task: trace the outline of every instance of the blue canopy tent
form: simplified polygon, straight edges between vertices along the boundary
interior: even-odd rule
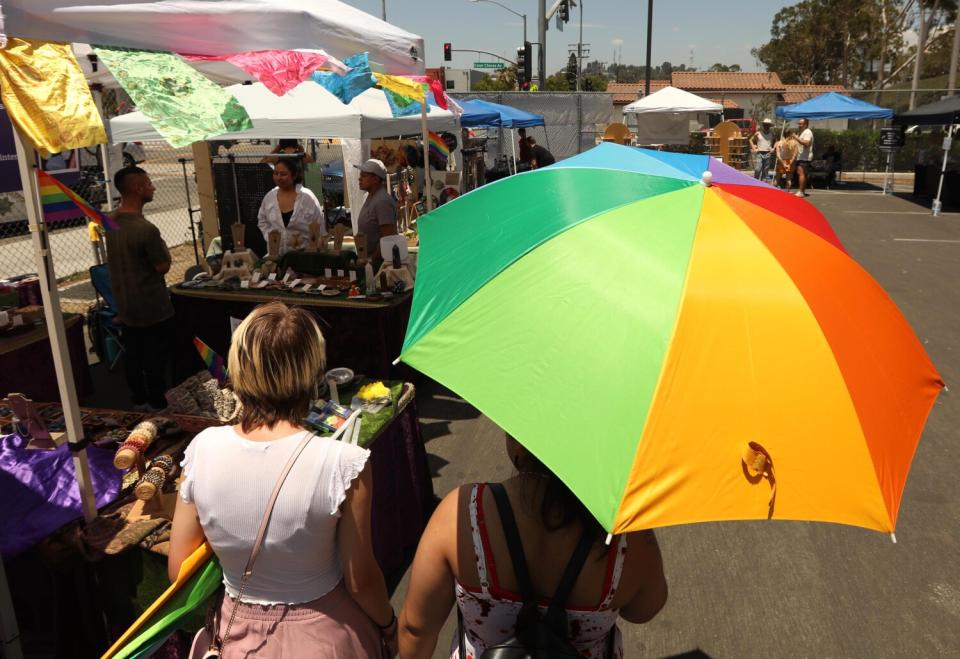
[[[545,126],[544,117],[509,106],[479,99],[473,99],[459,102],[463,110],[461,118],[461,126],[465,128],[499,128],[514,129],[538,126]],[[514,173],[516,173],[516,143],[511,136],[514,160]]]
[[[892,118],[894,114],[893,110],[884,108],[835,92],[830,92],[799,103],[780,107],[775,110],[776,117],[790,119],[808,118],[810,120],[837,119],[887,119]]]
[[[460,121],[463,127],[499,127],[512,129],[546,125],[543,116],[528,112],[509,106],[478,99],[459,102],[464,111]]]

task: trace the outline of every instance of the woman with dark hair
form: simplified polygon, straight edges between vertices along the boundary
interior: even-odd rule
[[[258,215],[258,226],[262,233],[265,241],[269,243],[269,233],[277,229],[281,232],[280,255],[285,253],[301,244],[305,245],[310,233],[310,223],[318,222],[323,233],[325,228],[322,205],[311,190],[303,186],[303,174],[301,161],[296,158],[283,158],[273,166],[273,177],[276,187],[268,192],[262,201]]]
[[[567,564],[584,534],[592,541],[592,547],[565,604],[570,642],[585,658],[623,657],[617,618],[640,624],[653,618],[666,601],[667,591],[659,549],[652,530],[614,537],[608,547],[604,530],[566,485],[534,456],[511,437],[506,437],[506,450],[518,473],[502,483],[516,522],[531,581],[543,613],[555,593]],[[400,652],[403,659],[429,659],[433,654],[439,634],[454,603],[458,606],[462,625],[451,645],[450,659],[477,659],[486,649],[513,637],[522,602],[501,519],[489,484],[464,485],[449,494],[437,508],[420,541],[400,622]]]
[[[223,640],[222,657],[374,657],[395,655],[397,620],[390,604],[384,578],[374,558],[371,531],[372,475],[367,450],[333,438],[315,436],[301,426],[326,365],[325,340],[312,314],[302,309],[275,302],[257,307],[234,331],[227,360],[232,387],[243,405],[238,425],[207,428],[196,436],[186,450],[170,541],[167,573],[173,581],[185,559],[206,539],[222,565],[225,589],[216,635]],[[246,570],[263,519],[280,476],[289,467],[289,477],[281,482],[255,565]],[[201,654],[210,642],[209,636],[198,638],[195,648]]]

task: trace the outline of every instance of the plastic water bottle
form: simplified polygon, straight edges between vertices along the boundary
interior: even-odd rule
[[[365,290],[368,295],[376,291],[376,286],[374,272],[371,263],[367,262],[364,268]]]

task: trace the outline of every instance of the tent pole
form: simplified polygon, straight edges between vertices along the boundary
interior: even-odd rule
[[[41,288],[46,324],[50,342],[66,429],[74,464],[75,474],[78,483],[84,518],[88,523],[97,516],[97,512],[85,447],[78,400],[65,332],[47,226],[42,215],[36,173],[36,155],[33,149],[26,149],[18,127],[14,124],[13,132],[24,198]]]
[[[516,174],[518,170],[517,167],[516,137],[515,130],[511,129],[511,142],[513,154],[514,174]]]
[[[430,177],[429,148],[429,135],[427,115],[427,102],[426,99],[421,103],[421,126],[424,164],[424,188],[426,209],[428,213],[433,210],[432,193],[432,187]]]
[[[952,123],[948,130],[943,146],[945,147],[942,162],[938,187],[937,195],[932,204],[932,216],[940,216],[942,204],[941,199],[942,188],[947,166],[948,158],[952,143],[953,129],[954,127]]]

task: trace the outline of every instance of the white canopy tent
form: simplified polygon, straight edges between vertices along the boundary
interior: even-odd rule
[[[635,114],[637,121],[637,144],[685,144],[689,143],[690,115],[701,113],[720,113],[724,110],[722,105],[683,90],[668,86],[626,106],[623,110],[624,114]]]
[[[318,48],[341,60],[359,52],[368,51],[373,69],[394,74],[422,75],[424,71],[424,47],[422,38],[337,0],[144,0],[2,0],[6,34],[22,38],[72,43],[98,44],[202,55],[218,55],[249,51],[279,49]]]
[[[261,83],[231,85],[227,89],[247,111],[253,123],[253,129],[229,133],[210,139],[265,139],[281,137],[298,138],[340,138],[367,139],[405,135],[421,134],[421,114],[394,118],[384,92],[379,89],[369,89],[346,104],[315,82],[307,80],[280,98],[272,93]],[[163,139],[141,112],[133,112],[110,119],[111,138],[114,143]],[[434,131],[455,131],[457,127],[456,116],[450,111],[431,106],[427,115],[428,128]]]

